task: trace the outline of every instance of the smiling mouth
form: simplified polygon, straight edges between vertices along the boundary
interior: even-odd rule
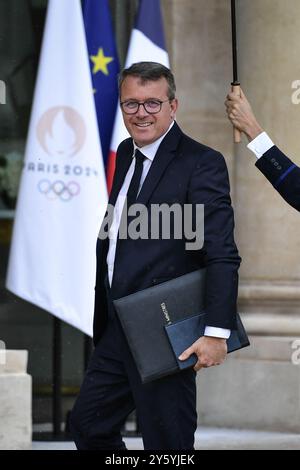
[[[136,123],[135,125],[140,128],[145,128],[150,126],[153,124],[150,122],[145,122],[141,123]]]

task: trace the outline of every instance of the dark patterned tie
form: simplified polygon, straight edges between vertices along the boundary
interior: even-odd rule
[[[126,197],[127,201],[127,208],[125,201],[120,221],[120,225],[119,228],[126,223],[124,220],[127,211],[127,229],[134,216],[128,216],[128,210],[132,204],[134,204],[136,201],[143,169],[143,162],[146,157],[136,148],[134,159],[135,157],[135,166],[134,171],[127,193]],[[118,264],[122,257],[122,251],[125,247],[124,242],[125,240],[119,237],[120,229],[118,233],[117,243],[114,262],[114,270],[112,286],[112,290],[114,290],[115,281],[118,276],[117,272],[118,268]],[[119,282],[116,283],[119,284]]]
[[[143,168],[143,162],[146,157],[136,148],[134,159],[135,157],[135,166],[133,175],[126,195],[127,207],[127,228],[133,217],[131,216],[128,217],[128,211],[131,205],[133,205],[136,201],[140,184]],[[126,202],[124,205],[120,221],[120,226],[125,224],[124,218],[126,214]],[[119,233],[118,236],[119,239]]]
[[[136,202],[138,192],[143,169],[143,162],[145,158],[145,156],[137,149],[136,148],[135,155],[135,167],[132,179],[131,180],[127,193],[127,204],[128,208],[133,204]]]

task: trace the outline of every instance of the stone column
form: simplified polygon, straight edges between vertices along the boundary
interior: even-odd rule
[[[178,121],[185,131],[198,140],[221,151],[225,157],[229,168],[236,222],[236,239],[243,261],[240,272],[239,308],[251,338],[252,347],[231,355],[223,366],[203,371],[199,374],[198,412],[200,424],[300,432],[300,407],[299,403],[300,363],[300,287],[300,214],[285,203],[255,166],[255,158],[246,147],[246,139],[236,147],[232,142],[232,130],[227,120],[223,103],[232,78],[230,2],[215,0],[163,0],[168,47],[177,82],[180,102]],[[237,24],[239,73],[242,86],[249,98],[258,119],[279,147],[289,155],[296,163],[300,164],[300,142],[299,137],[300,105],[292,104],[292,82],[300,79],[299,40],[300,23],[299,0],[263,0],[237,0]]]
[[[1,348],[0,353],[0,450],[26,450],[31,448],[32,437],[31,436],[32,427],[31,412],[31,377],[26,373],[27,369],[28,351],[5,350]]]
[[[253,348],[244,354],[244,370],[248,370],[248,381],[245,377],[244,399],[255,412],[242,411],[239,418],[247,425],[289,431],[300,431],[299,379],[300,375],[299,357],[300,319],[300,240],[299,236],[300,220],[299,214],[285,203],[264,177],[253,165],[255,159],[243,145],[236,147],[235,194],[237,240],[243,259],[241,270],[240,305],[248,331],[253,335]],[[253,0],[249,2],[237,0],[238,51],[240,78],[244,90],[248,96],[259,121],[277,145],[299,165],[300,161],[299,120],[300,107],[292,103],[292,83],[300,77],[300,65],[298,50],[300,23],[299,2],[295,0],[284,2],[277,0]]]
[[[268,318],[262,312],[272,315],[274,329],[277,322],[284,323],[286,329],[289,322],[294,322],[288,333],[300,334],[300,330],[294,328],[300,311],[300,259],[299,214],[285,203],[263,176],[253,165],[255,159],[242,144],[236,150],[236,206],[237,238],[243,258],[241,273],[243,284],[240,292],[241,304],[244,310],[253,312],[251,322],[253,326],[255,312],[259,314],[257,321],[261,323],[261,328],[266,332],[265,322]],[[298,55],[299,32],[300,28],[299,1],[295,0],[284,2],[277,0],[256,0],[249,2],[237,1],[240,79],[244,90],[247,94],[259,121],[277,145],[293,159],[296,163],[300,164],[300,152],[299,129],[300,107],[292,103],[292,82],[300,78],[300,63]],[[261,329],[256,325],[256,332]]]

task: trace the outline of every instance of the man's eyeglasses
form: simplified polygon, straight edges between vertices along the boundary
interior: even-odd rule
[[[120,103],[122,109],[125,114],[135,114],[138,112],[139,108],[141,105],[143,106],[145,111],[149,114],[155,114],[160,112],[163,103],[170,101],[170,99],[164,101],[151,99],[149,100],[144,101],[146,102],[139,102],[131,100],[125,101]]]

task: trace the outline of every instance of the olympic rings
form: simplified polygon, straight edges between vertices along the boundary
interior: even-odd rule
[[[45,194],[48,199],[53,200],[58,198],[63,201],[67,201],[71,200],[75,196],[77,196],[80,192],[80,186],[77,182],[73,181],[66,184],[64,181],[60,180],[54,182],[50,182],[47,178],[39,181],[38,185],[38,189],[40,193]]]

